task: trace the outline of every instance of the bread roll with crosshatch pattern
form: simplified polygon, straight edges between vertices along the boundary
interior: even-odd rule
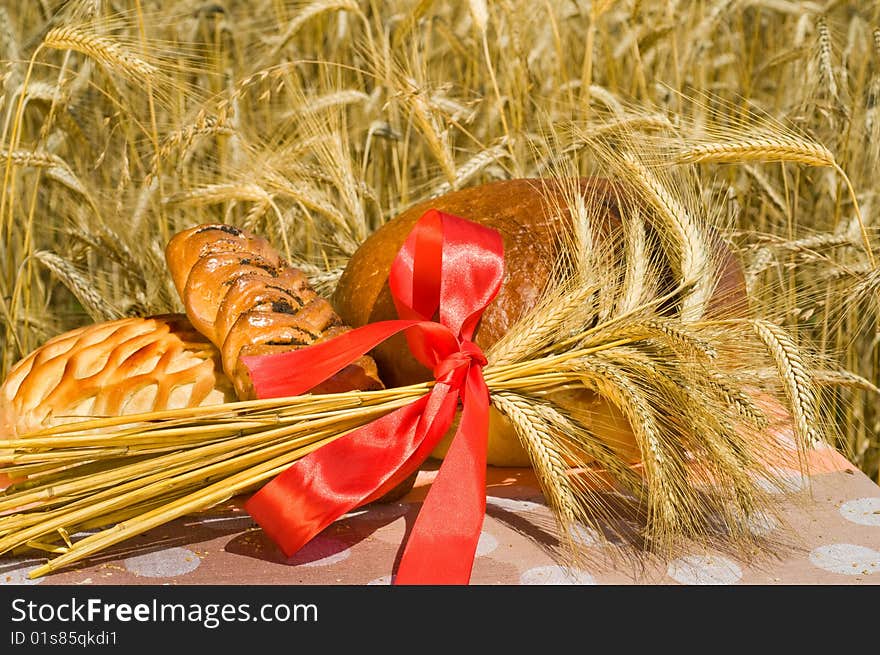
[[[164,410],[217,404],[236,400],[231,383],[221,370],[219,352],[182,314],[168,314],[144,318],[127,318],[85,326],[51,338],[13,366],[0,388],[0,425],[5,436],[18,437],[36,430],[95,417],[127,415]]]

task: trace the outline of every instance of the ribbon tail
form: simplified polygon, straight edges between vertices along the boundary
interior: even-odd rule
[[[281,549],[289,557],[335,520],[353,509],[382,495],[414,471],[430,453],[451,425],[455,410],[456,393],[451,393],[448,385],[438,384],[430,393],[410,404],[378,419],[333,441],[299,460],[266,484],[247,501],[245,509]]]
[[[399,585],[468,585],[485,513],[486,500],[485,491],[489,401],[489,394],[479,366],[471,366],[468,372],[463,399],[463,409],[459,427],[417,518],[398,568],[395,583]]]
[[[420,323],[418,320],[391,320],[371,324],[346,332],[327,341],[316,343],[306,348],[268,355],[244,356],[240,359],[247,369],[257,397],[264,398],[295,396],[306,392],[331,377],[394,334]]]

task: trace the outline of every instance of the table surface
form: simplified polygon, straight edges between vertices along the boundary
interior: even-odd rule
[[[723,547],[686,546],[670,557],[660,558],[626,542],[601,539],[593,530],[584,528],[576,535],[582,556],[576,566],[563,556],[555,523],[531,469],[489,467],[487,479],[487,511],[473,569],[471,584],[626,584],[630,585],[719,584],[773,585],[778,584],[880,584],[880,488],[836,451],[822,448],[809,454],[809,474],[803,477],[796,469],[782,469],[784,488],[772,488],[772,511],[753,516],[748,525],[759,546],[746,554]],[[310,585],[358,585],[389,584],[403,542],[436,471],[436,463],[421,470],[414,489],[400,501],[366,507],[340,518],[294,556],[287,559],[243,510],[241,498],[165,525],[65,570],[31,581],[26,573],[46,561],[41,558],[0,558],[0,584],[85,585],[245,584]]]

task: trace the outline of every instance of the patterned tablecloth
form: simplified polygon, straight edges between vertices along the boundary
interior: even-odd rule
[[[487,512],[473,571],[472,584],[880,584],[880,488],[839,454],[828,449],[811,452],[808,477],[786,469],[784,488],[772,488],[777,511],[752,517],[748,525],[760,545],[750,553],[703,547],[685,548],[673,558],[652,557],[623,539],[610,544],[586,527],[575,535],[585,555],[576,567],[565,564],[554,521],[531,470],[490,468],[487,483]],[[359,585],[389,583],[405,537],[437,467],[429,464],[420,473],[415,487],[402,501],[360,509],[338,520],[292,558],[286,558],[243,511],[240,497],[201,514],[189,516],[154,530],[74,567],[37,580],[27,580],[26,573],[45,560],[0,558],[0,584],[131,585],[200,584]]]

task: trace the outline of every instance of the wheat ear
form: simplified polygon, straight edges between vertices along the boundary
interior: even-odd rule
[[[880,396],[880,388],[869,380],[852,372],[840,369],[842,370],[824,370],[816,371],[813,377],[818,384],[843,386],[859,388],[869,391]]]
[[[165,203],[170,205],[197,206],[219,203],[231,200],[248,201],[259,203],[268,203],[271,199],[270,195],[259,185],[252,183],[216,183],[173,194],[164,199]]]
[[[521,395],[508,392],[499,392],[492,395],[493,405],[510,418],[517,434],[528,453],[550,502],[564,525],[571,525],[575,523],[579,514],[576,494],[566,473],[570,467],[559,444],[559,439],[554,433],[552,425],[537,411],[533,404]]]
[[[688,211],[678,200],[638,158],[630,152],[625,152],[620,160],[630,175],[639,185],[644,195],[656,210],[664,225],[672,231],[679,249],[678,264],[682,285],[694,284],[693,290],[682,299],[681,319],[687,321],[699,320],[713,291],[714,281],[711,272],[711,260],[707,246],[705,236]]]
[[[56,254],[46,251],[37,251],[34,255],[46,268],[53,272],[80,302],[91,318],[96,321],[103,321],[115,319],[120,317],[120,313],[105,300],[95,289],[86,277],[79,272],[71,263]]]
[[[649,275],[650,261],[645,226],[638,208],[633,206],[631,214],[622,218],[625,255],[625,268],[621,293],[615,312],[616,316],[623,316],[636,309],[643,301],[650,286],[647,282]]]
[[[772,356],[791,406],[794,419],[795,431],[804,447],[812,447],[821,442],[817,430],[819,413],[814,388],[814,384],[807,364],[804,360],[797,345],[784,329],[770,321],[758,319],[751,321],[751,325]]]
[[[131,53],[119,44],[107,38],[87,33],[74,27],[63,27],[50,30],[41,44],[48,48],[63,50],[71,50],[82,53],[103,64],[119,71],[136,80],[142,81],[152,79],[158,71],[156,67]]]
[[[662,548],[670,545],[672,535],[678,533],[681,523],[689,520],[687,497],[681,486],[686,480],[686,476],[675,454],[670,449],[652,408],[652,404],[642,391],[621,368],[600,354],[583,360],[583,383],[611,401],[624,413],[633,429],[640,449],[645,470],[645,479],[648,486],[648,522],[649,536],[653,538],[657,547]]]
[[[740,163],[748,161],[784,161],[801,163],[813,166],[824,167],[833,166],[835,161],[833,155],[825,146],[812,141],[790,137],[772,135],[733,141],[726,141],[702,144],[685,149],[676,158],[677,163]]]
[[[597,292],[596,287],[586,284],[572,289],[558,289],[553,292],[524,319],[520,320],[487,351],[487,358],[495,365],[509,364],[522,361],[549,345],[568,325],[575,329],[573,318],[587,316],[594,303],[591,299]]]
[[[854,189],[848,176],[828,149],[817,142],[782,135],[762,136],[755,138],[704,144],[683,150],[677,157],[678,163],[742,163],[750,161],[783,161],[796,162],[819,167],[832,167],[842,178],[852,200],[864,247],[871,265],[875,265],[873,251]],[[786,209],[785,203],[776,194],[771,192],[770,196],[776,205],[784,213]],[[773,191],[755,170],[750,172],[768,191]]]

